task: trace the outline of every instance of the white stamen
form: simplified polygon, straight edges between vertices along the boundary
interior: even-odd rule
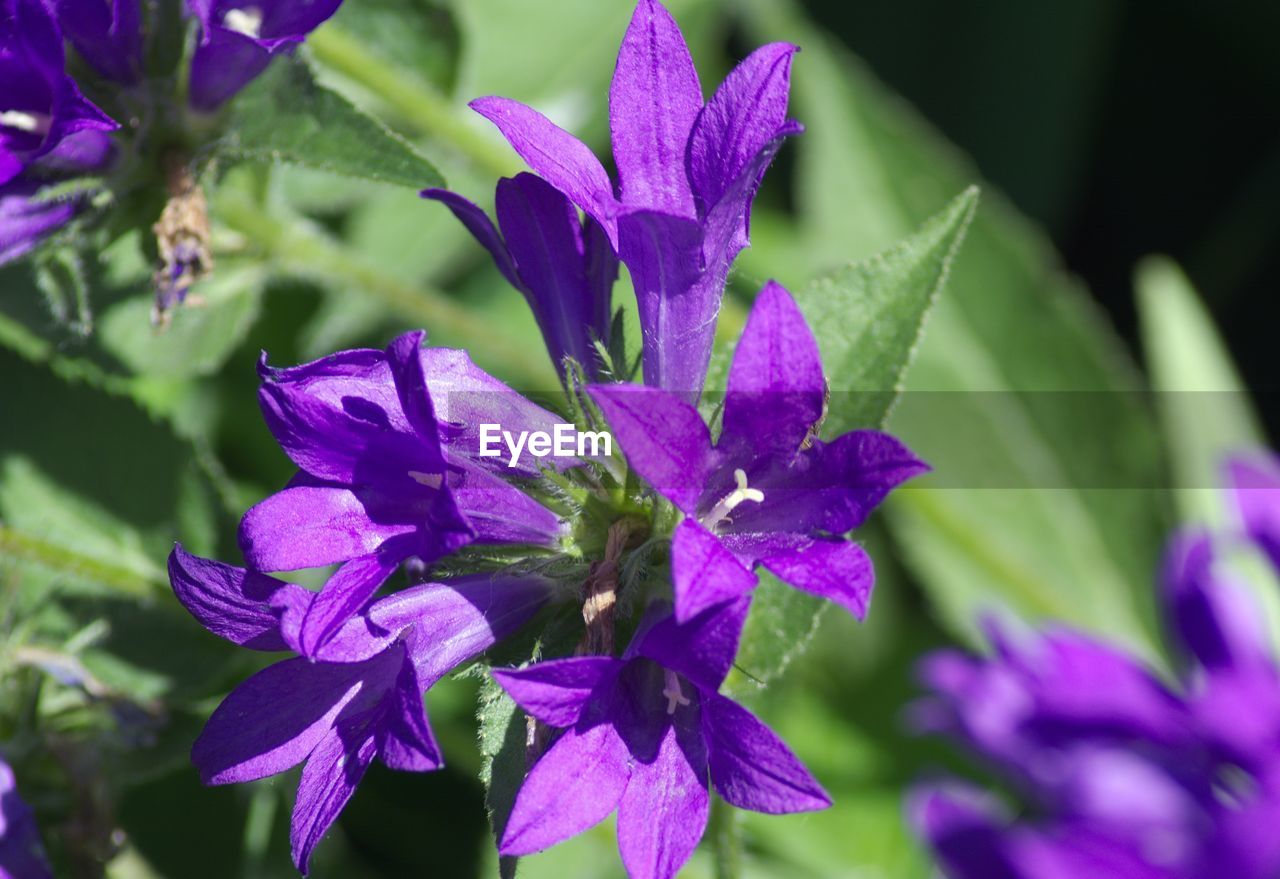
[[[760,503],[764,501],[764,492],[748,486],[746,474],[743,469],[739,468],[734,470],[734,478],[737,487],[717,503],[709,513],[700,520],[703,525],[709,529],[714,530],[716,526],[728,520],[729,514],[738,506],[745,501]]]
[[[683,693],[678,675],[670,670],[664,669],[664,678],[665,686],[662,694],[668,701],[667,714],[671,716],[675,713],[677,706],[689,706],[691,700]]]
[[[230,30],[240,33],[252,39],[259,39],[261,27],[263,20],[263,11],[254,5],[241,9],[231,9],[224,14],[222,25]]]
[[[427,487],[434,489],[439,489],[443,482],[443,473],[426,473],[418,471],[408,471],[408,475],[417,482]]]
[[[51,125],[51,117],[47,115],[15,110],[0,111],[0,126],[5,126],[27,132],[43,135],[49,132]]]

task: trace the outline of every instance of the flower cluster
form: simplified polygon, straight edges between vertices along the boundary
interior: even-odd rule
[[[1105,876],[1132,879],[1262,879],[1280,874],[1280,848],[1272,828],[1280,811],[1280,671],[1260,613],[1230,562],[1242,552],[1262,554],[1280,569],[1280,459],[1234,459],[1227,467],[1229,494],[1242,527],[1226,534],[1195,529],[1176,536],[1167,550],[1159,599],[1180,664],[1171,682],[1124,652],[1074,632],[1056,629],[1032,637],[989,626],[994,655],[980,659],[953,652],[934,654],[922,667],[933,697],[920,705],[919,719],[929,728],[957,736],[1004,775],[1028,805],[1028,815],[1012,817],[995,798],[957,782],[924,787],[914,796],[913,818],[949,877],[964,878],[1055,879],[1062,876]]]
[[[91,202],[91,187],[66,185],[74,178],[126,170],[139,146],[118,133],[124,119],[133,127],[144,126],[158,142],[157,131],[185,128],[173,96],[159,93],[147,76],[149,17],[161,14],[137,0],[0,0],[0,201],[0,265],[24,255],[85,210]],[[199,28],[187,81],[186,105],[197,113],[213,112],[263,71],[273,56],[292,48],[335,12],[341,0],[186,0],[186,11]],[[182,300],[194,276],[187,270],[201,255],[190,245],[174,242],[179,256],[164,267],[183,282],[161,290],[161,306]],[[70,72],[65,44],[69,43],[87,66],[82,84],[114,99],[116,119],[87,99]],[[170,194],[176,198],[188,193],[171,185]]]
[[[0,757],[0,879],[46,879],[52,875],[41,844],[35,820],[30,808],[18,794],[14,774],[10,766]]]
[[[422,693],[445,674],[525,626],[541,638],[528,664],[493,670],[493,679],[529,717],[528,775],[509,809],[494,815],[502,855],[529,854],[570,837],[617,811],[621,856],[632,877],[671,877],[687,861],[706,828],[712,791],[734,806],[773,814],[823,808],[830,800],[789,749],[751,713],[719,692],[738,651],[760,565],[798,589],[830,599],[862,618],[874,586],[870,560],[848,536],[894,486],[926,469],[899,441],[872,430],[819,440],[826,385],[816,341],[791,295],[772,281],[760,292],[734,354],[721,415],[708,425],[697,407],[729,263],[745,244],[751,197],[780,139],[799,128],[784,119],[791,46],[768,46],[751,55],[704,105],[685,43],[667,11],[654,0],[641,0],[624,40],[610,97],[620,195],[586,148],[531,109],[496,97],[476,102],[537,170],[498,183],[496,227],[474,204],[444,190],[424,193],[445,203],[490,251],[504,276],[526,295],[564,380],[565,410],[554,414],[482,371],[462,351],[424,347],[424,332],[405,333],[383,350],[351,350],[290,369],[261,364],[260,401],[267,425],[298,471],[289,484],[245,513],[239,533],[245,568],[197,558],[176,547],[169,568],[177,597],[208,630],[241,646],[296,654],[246,680],[215,712],[192,754],[211,785],[260,778],[305,762],[293,816],[293,853],[300,871],[376,756],[391,768],[424,772],[442,765],[423,710]],[[544,461],[481,455],[483,430],[497,424],[508,434],[552,433],[564,417],[593,434],[611,430],[618,449]],[[610,296],[621,260],[635,279],[644,335],[644,386],[610,352]],[[268,575],[337,565],[317,593]],[[412,586],[393,588],[399,570],[410,570]]]

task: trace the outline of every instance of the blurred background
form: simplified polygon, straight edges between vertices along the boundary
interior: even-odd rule
[[[747,877],[928,877],[933,870],[902,822],[903,787],[941,767],[982,774],[943,744],[907,736],[901,715],[916,694],[911,666],[938,644],[977,645],[975,616],[992,608],[1030,620],[1063,619],[1163,662],[1150,585],[1165,534],[1175,522],[1220,516],[1210,493],[1214,452],[1263,439],[1259,421],[1280,427],[1275,398],[1255,416],[1239,388],[1272,388],[1271,280],[1280,269],[1280,6],[1259,0],[1222,5],[1106,0],[671,1],[709,92],[734,62],[763,41],[796,41],[792,112],[808,129],[783,149],[756,204],[752,248],[739,257],[721,329],[729,345],[760,282],[774,276],[792,288],[907,237],[972,182],[983,186],[982,202],[908,378],[908,396],[889,425],[934,464],[946,485],[903,492],[863,532],[879,575],[868,623],[814,613],[815,639],[752,704],[825,783],[838,805],[823,814],[743,819]],[[83,877],[286,877],[291,778],[205,790],[186,760],[190,744],[216,702],[259,662],[205,634],[170,598],[163,563],[175,537],[196,552],[234,561],[237,515],[289,477],[291,468],[261,423],[255,399],[257,352],[286,365],[425,325],[434,344],[468,347],[478,363],[521,388],[548,388],[555,380],[524,304],[446,211],[404,190],[294,168],[220,164],[209,172],[217,272],[162,336],[148,325],[150,245],[135,231],[103,251],[84,303],[63,299],[23,266],[0,268],[0,732],[62,872]],[[423,147],[457,191],[489,206],[495,177],[520,169],[514,156],[464,102],[494,92],[533,104],[607,154],[606,85],[632,5],[622,0],[350,0],[306,45],[322,80]],[[427,700],[450,767],[428,776],[373,769],[312,864],[315,877],[495,876],[475,742],[473,678],[443,682]],[[610,825],[522,863],[523,877],[621,877]],[[960,424],[931,404],[931,391],[970,400]],[[1185,390],[1221,396],[1214,418],[1187,409]],[[687,875],[712,876],[711,859],[698,855]]]

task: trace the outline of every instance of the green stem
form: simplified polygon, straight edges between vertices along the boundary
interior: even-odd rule
[[[460,345],[466,347],[524,387],[550,387],[556,382],[548,360],[525,341],[508,334],[500,325],[457,304],[438,289],[407,284],[363,262],[337,241],[300,216],[285,220],[243,200],[231,197],[219,200],[216,214],[228,227],[244,236],[254,248],[287,272],[326,284],[355,288],[377,298],[391,310],[412,323],[438,330]]]
[[[391,109],[424,134],[449,145],[469,158],[477,167],[499,176],[510,176],[522,169],[511,152],[483,136],[465,120],[451,100],[430,83],[382,60],[357,39],[332,24],[319,29],[308,38],[307,45],[316,60],[377,96]]]
[[[711,810],[709,832],[715,857],[715,879],[739,879],[742,874],[742,845],[738,811],[718,797],[713,800]]]

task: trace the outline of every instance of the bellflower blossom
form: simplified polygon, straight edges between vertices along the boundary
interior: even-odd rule
[[[308,35],[337,11],[342,0],[187,0],[188,9],[200,24],[200,37],[192,59],[189,98],[191,105],[198,110],[212,111],[235,94],[265,70],[274,56],[293,50]]]
[[[863,549],[842,536],[862,523],[894,486],[928,469],[902,443],[885,433],[857,430],[827,442],[813,438],[824,411],[825,381],[816,341],[792,298],[782,286],[769,281],[757,297],[732,360],[723,412],[723,430],[715,442],[698,411],[681,397],[663,389],[630,385],[594,385],[589,391],[606,416],[631,467],[686,515],[672,537],[672,571],[677,617],[684,622],[710,606],[747,594],[756,584],[755,566],[759,563],[790,585],[837,602],[860,619],[865,615],[874,581],[872,566]]]
[[[82,57],[101,75],[116,82],[131,84],[139,82],[142,77],[143,53],[142,16],[140,0],[53,0],[53,5],[62,31]]]
[[[916,714],[926,727],[956,735],[1011,780],[1036,817],[1016,818],[992,797],[958,782],[922,787],[913,799],[912,816],[950,878],[1056,879],[1069,876],[1107,876],[1122,879],[1266,879],[1280,874],[1280,842],[1273,831],[1280,814],[1280,673],[1261,616],[1249,593],[1224,570],[1224,550],[1236,549],[1237,535],[1191,531],[1175,536],[1166,554],[1160,598],[1171,642],[1183,660],[1173,688],[1125,652],[1064,629],[1019,637],[990,624],[995,654],[983,660],[952,652],[935,653],[923,666],[924,679],[934,692]],[[1273,459],[1233,460],[1227,473],[1245,536],[1267,552],[1266,536],[1280,519],[1280,471]]]
[[[485,419],[525,429],[544,429],[557,419],[474,366],[463,352],[421,348],[424,332],[402,334],[383,351],[348,350],[296,368],[278,370],[264,366],[260,401],[269,429],[300,471],[290,485],[247,511],[240,525],[240,543],[251,568],[264,571],[288,571],[340,563],[302,623],[300,652],[313,657],[401,563],[413,557],[429,564],[472,542],[555,545],[562,531],[558,518],[549,510],[484,467],[501,467],[477,456],[475,407],[486,410]],[[436,397],[444,401],[445,411],[436,412]],[[512,475],[534,475],[529,467]]]
[[[403,589],[369,605],[359,616],[348,620],[313,660],[301,657],[283,660],[248,678],[222,702],[193,746],[192,759],[207,785],[245,782],[274,775],[305,762],[292,818],[291,841],[295,864],[304,875],[312,852],[349,799],[375,757],[394,770],[422,772],[440,768],[444,764],[424,711],[423,693],[453,668],[484,651],[525,623],[551,597],[551,583],[540,578],[479,575]],[[178,599],[206,629],[235,644],[259,651],[297,650],[300,626],[316,596],[304,588],[243,569],[193,556],[178,545],[169,559],[170,578]]]
[[[553,362],[560,368],[565,357],[572,357],[594,379],[599,361],[593,342],[609,343],[611,290],[618,273],[618,260],[601,225],[589,215],[580,221],[575,206],[559,191],[535,174],[523,173],[500,181],[495,196],[497,227],[477,205],[445,189],[424,189],[422,196],[444,203],[490,253],[503,276],[524,295],[535,316]]]
[[[66,73],[62,34],[52,16],[41,0],[0,0],[0,80],[5,86],[0,92],[0,185],[18,176],[31,162],[51,152],[69,136],[82,131],[109,131],[119,127],[108,116],[82,96],[73,79]]]
[[[10,766],[0,757],[0,879],[46,879],[52,875],[43,850],[35,820],[30,808],[18,793],[14,774]]]
[[[639,0],[620,48],[609,97],[612,150],[619,177],[617,192],[604,167],[584,144],[530,107],[503,97],[483,97],[471,102],[472,108],[495,124],[529,166],[597,222],[628,267],[637,291],[646,382],[695,400],[705,381],[717,316],[730,264],[748,241],[750,206],[765,170],[785,137],[802,129],[786,117],[792,45],[778,42],[759,48],[731,71],[710,100],[705,103],[689,50],[673,18],[657,0]]]
[[[527,855],[580,833],[617,811],[619,851],[631,879],[669,879],[686,863],[703,834],[708,820],[711,787],[731,805],[774,815],[829,807],[831,800],[785,744],[754,715],[718,691],[733,662],[749,602],[743,598],[707,611],[683,626],[653,607],[623,657],[587,656],[546,661],[520,669],[494,670],[495,680],[535,719],[565,730],[529,772],[503,830],[498,848],[503,855]]]

